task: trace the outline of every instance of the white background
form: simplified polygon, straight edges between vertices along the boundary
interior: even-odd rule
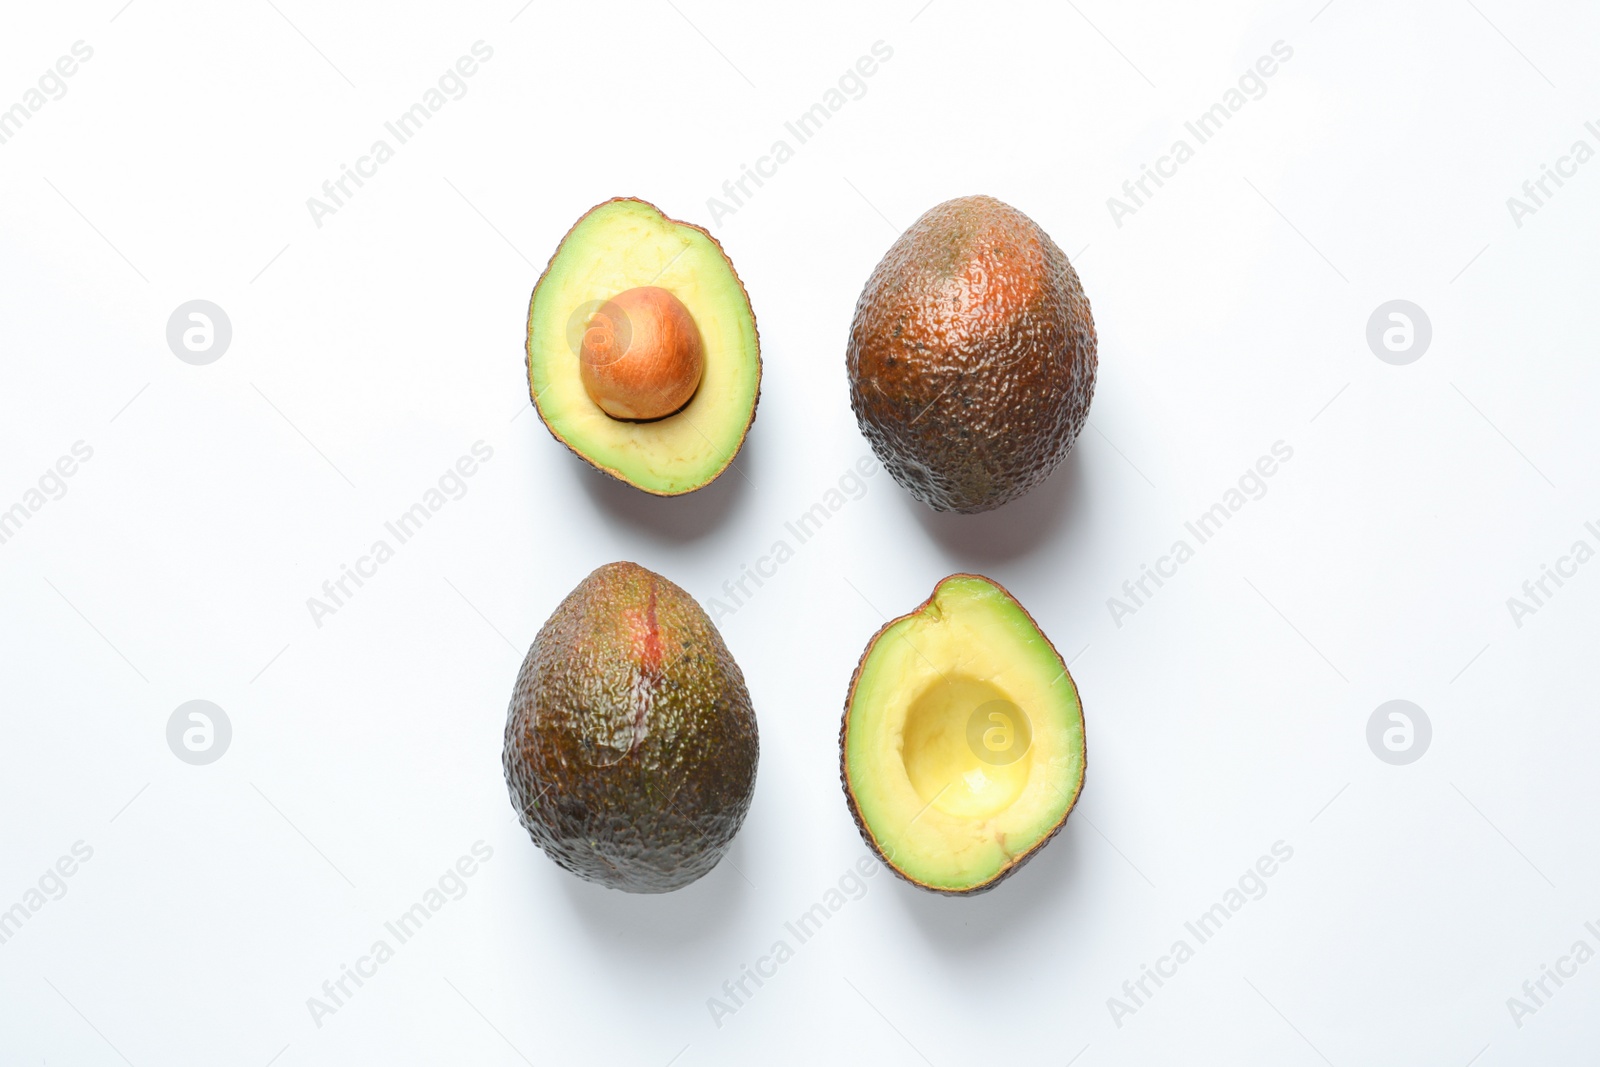
[[[17,902],[80,839],[94,855],[0,950],[0,1060],[7,1064],[866,1063],[1579,1064],[1594,1054],[1600,962],[1589,963],[1517,1027],[1506,1004],[1600,920],[1595,642],[1600,566],[1591,562],[1518,627],[1505,603],[1600,519],[1594,414],[1599,160],[1516,226],[1505,202],[1600,119],[1596,14],[1580,5],[1476,0],[1167,4],[747,4],[676,0],[614,6],[497,0],[450,5],[99,0],[8,10],[0,37],[0,108],[12,104],[78,39],[95,54],[0,152],[0,508],[11,506],[79,439],[95,454],[0,552],[5,709],[0,768],[0,909]],[[514,822],[498,762],[506,704],[522,652],[561,597],[597,564],[634,559],[707,601],[868,451],[849,410],[842,353],[857,292],[898,231],[938,201],[983,191],[1027,211],[1075,260],[1095,310],[1102,360],[1089,431],[1053,480],[997,514],[936,517],[881,473],[721,628],[748,679],[763,738],[756,802],[728,860],[700,883],[667,897],[632,897],[579,882],[545,859]],[[1016,878],[979,899],[935,899],[880,873],[719,1029],[706,1005],[865,853],[837,786],[837,726],[849,674],[870,634],[955,570],[979,570],[1010,587],[1070,660],[1086,706],[1091,770],[1082,803],[1059,838]],[[715,229],[748,287],[763,338],[763,397],[737,469],[691,498],[657,501],[588,471],[529,412],[521,347],[528,291],[560,237],[585,209],[613,195],[638,195],[689,221],[880,39],[894,56],[757,195]],[[319,629],[305,605],[480,439],[495,452],[455,500]],[[495,52],[455,99],[319,229],[305,205],[479,39]],[[494,850],[468,888],[319,1028],[306,1005],[479,839]],[[1294,457],[1146,606],[1116,626],[1106,603],[1280,439]],[[1118,1026],[1107,1004],[1280,839],[1294,859],[1152,998]],[[1145,206],[1116,225],[1106,204],[1280,39],[1294,56]],[[1409,767],[1381,763],[1364,737],[1372,709],[1395,697],[1416,701],[1433,721],[1432,747]],[[200,297],[227,310],[232,347],[209,367],[180,363],[164,340],[172,309]],[[180,763],[164,740],[171,711],[197,697],[225,708],[235,736],[214,765]],[[1417,363],[1389,366],[1367,348],[1367,317],[1395,297],[1426,309],[1434,341]]]

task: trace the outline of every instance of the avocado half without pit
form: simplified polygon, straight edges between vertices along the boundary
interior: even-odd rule
[[[668,496],[690,492],[711,483],[734,459],[754,418],[761,373],[757,326],[745,291],[721,245],[702,228],[670,219],[642,199],[609,200],[586,213],[565,236],[533,291],[528,317],[527,366],[533,404],[551,434],[598,470],[652,494]]]
[[[926,603],[881,628],[868,644],[852,679],[841,728],[841,777],[849,807],[866,844],[899,876],[924,889],[946,894],[970,894],[990,889],[1021,867],[1062,828],[1082,789],[1086,762],[1084,723],[1078,692],[1063,660],[1027,612],[1001,585],[979,575],[955,574],[940,582]]]
[[[910,494],[937,510],[969,513],[990,510],[1022,495],[1047,478],[1068,454],[1087,418],[1097,370],[1097,339],[1088,299],[1068,258],[1049,236],[1023,212],[989,196],[970,196],[942,203],[923,215],[895,241],[866,282],[856,305],[846,352],[851,402],[862,431],[885,468]]]
[[[533,839],[559,866],[588,880],[628,892],[659,893],[683,887],[708,873],[728,850],[752,800],[759,755],[757,724],[741,671],[708,616],[684,589],[634,563],[618,562],[596,569],[564,599],[535,637],[516,681],[504,737],[503,766],[514,808]]]

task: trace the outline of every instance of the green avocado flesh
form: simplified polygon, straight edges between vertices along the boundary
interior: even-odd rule
[[[726,468],[740,447],[754,415],[761,371],[756,323],[743,286],[719,244],[700,228],[672,220],[644,200],[616,199],[593,208],[567,233],[533,291],[529,313],[527,353],[531,396],[542,419],[556,437],[599,470],[655,495],[676,495],[704,487]],[[683,409],[651,422],[612,418],[592,400],[581,379],[578,353],[585,325],[598,306],[628,290],[647,285],[667,289],[688,309],[702,337],[704,368],[697,390]]]
[[[842,779],[855,819],[866,841],[897,874],[924,888],[946,893],[968,893],[990,888],[1019,867],[1061,828],[1083,785],[1086,754],[1083,718],[1078,692],[1060,656],[1021,605],[996,583],[980,576],[960,574],[942,580],[927,603],[882,628],[863,654],[848,697],[841,735]]]
[[[685,886],[709,872],[726,852],[743,821],[752,798],[759,755],[757,724],[742,674],[708,616],[682,588],[638,565],[621,561],[597,569],[568,595],[537,634],[516,681],[504,737],[503,765],[514,808],[536,844],[560,866],[588,880],[628,892],[658,893]]]

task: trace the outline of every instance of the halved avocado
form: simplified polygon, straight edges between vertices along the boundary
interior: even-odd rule
[[[1087,759],[1080,695],[1061,657],[1024,608],[1001,585],[976,574],[954,574],[942,580],[926,603],[881,628],[869,643],[852,678],[841,730],[841,776],[849,806],[865,841],[895,873],[922,888],[946,894],[967,894],[990,889],[1025,863],[1060,830],[1081,792]]]
[[[757,328],[745,289],[719,243],[701,228],[668,218],[646,201],[621,197],[600,204],[581,217],[563,239],[533,291],[529,308],[527,353],[530,393],[541,419],[555,437],[599,470],[652,494],[668,496],[690,492],[709,484],[732,462],[754,417],[761,372]],[[608,415],[586,387],[579,358],[597,323],[610,327],[605,317],[627,301],[617,299],[640,289],[665,289],[688,314],[700,338],[699,382],[685,406],[656,419],[636,420]]]

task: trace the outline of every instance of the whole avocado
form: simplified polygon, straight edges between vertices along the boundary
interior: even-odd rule
[[[897,239],[870,276],[856,304],[847,352],[852,409],[879,459],[901,485],[933,509],[972,513],[992,509],[1020,496],[1047,478],[1070,451],[1088,415],[1097,370],[1097,339],[1089,303],[1073,267],[1055,242],[1025,214],[990,196],[969,196],[945,202],[928,211]]]
[[[588,880],[628,892],[655,893],[681,888],[708,873],[725,853],[743,821],[752,798],[759,754],[757,724],[741,672],[708,616],[684,589],[634,563],[618,562],[597,568],[564,599],[536,636],[518,675],[506,725],[503,765],[513,803],[535,843],[563,868]]]

